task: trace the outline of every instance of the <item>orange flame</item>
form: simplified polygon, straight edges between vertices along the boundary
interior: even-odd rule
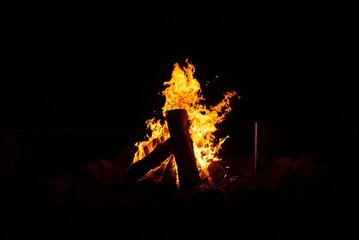
[[[193,142],[193,146],[198,167],[200,172],[208,176],[207,168],[211,161],[220,161],[219,153],[221,146],[229,136],[223,138],[217,139],[214,133],[218,130],[217,125],[222,122],[231,110],[230,104],[230,100],[236,96],[240,98],[235,91],[223,93],[223,98],[218,104],[209,108],[203,103],[205,99],[202,94],[201,88],[199,83],[193,75],[195,71],[194,66],[186,59],[187,66],[181,68],[178,63],[174,64],[171,80],[163,83],[166,88],[162,91],[162,95],[166,98],[165,104],[162,109],[162,113],[164,120],[153,118],[146,121],[147,127],[151,133],[146,136],[146,140],[135,143],[138,148],[133,160],[133,162],[139,161],[154,149],[158,144],[163,142],[170,137],[166,120],[166,112],[175,109],[186,109],[190,123],[189,132]]]

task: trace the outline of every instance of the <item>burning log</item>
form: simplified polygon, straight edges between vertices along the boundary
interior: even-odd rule
[[[171,141],[172,140],[168,139],[167,140],[162,143],[161,143],[151,152],[142,159],[139,161],[132,163],[125,172],[123,176],[122,177],[122,181],[127,182],[135,182],[137,181],[144,175],[152,169],[158,166],[168,158],[172,152],[172,147],[170,143]]]
[[[175,166],[175,161],[173,156],[171,156],[164,170],[163,177],[163,185],[169,186],[168,187],[168,189],[176,189],[177,187],[176,180],[177,182]]]
[[[175,159],[177,166],[179,182],[180,187],[184,190],[189,190],[194,187],[198,186],[200,183],[200,177],[195,156],[193,147],[193,143],[189,133],[189,123],[187,111],[183,109],[174,109],[166,112],[166,114],[169,132],[172,140],[173,147]]]
[[[170,138],[156,146],[156,148],[142,159],[131,164],[122,177],[123,182],[135,182],[152,169],[158,166],[166,160],[172,153],[174,154],[177,167],[179,183],[180,187],[184,190],[188,190],[199,185],[200,183],[200,177],[194,152],[192,140],[189,133],[189,124],[187,111],[183,109],[176,109],[174,110],[167,111],[167,121],[170,134]]]

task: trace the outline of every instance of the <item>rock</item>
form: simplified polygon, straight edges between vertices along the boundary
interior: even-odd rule
[[[270,174],[270,176],[274,181],[278,181],[283,178],[287,176],[292,173],[292,168],[287,166],[281,165],[276,165],[272,170]]]
[[[102,169],[95,163],[83,163],[82,166],[83,170],[85,170],[85,173],[86,177],[91,178],[89,179],[95,180],[100,178],[102,174]]]
[[[276,159],[275,160],[276,165],[279,165],[288,167],[292,167],[294,162],[294,158],[288,157],[280,157]]]
[[[52,198],[56,204],[63,204],[66,198],[68,187],[64,179],[57,177],[51,177],[47,179],[46,179],[45,183],[49,190],[50,194]]]
[[[311,173],[314,169],[318,167],[317,161],[315,156],[312,154],[302,154],[304,155],[300,155],[295,161],[293,165],[293,171],[300,176],[309,177]]]

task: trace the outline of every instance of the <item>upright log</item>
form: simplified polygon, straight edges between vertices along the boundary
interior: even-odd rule
[[[188,117],[187,111],[184,109],[174,109],[166,112],[167,122],[171,140],[172,138],[173,150],[177,167],[180,188],[183,190],[189,190],[200,185],[200,177],[194,152],[193,146],[193,142],[190,136],[189,129],[190,123]]]

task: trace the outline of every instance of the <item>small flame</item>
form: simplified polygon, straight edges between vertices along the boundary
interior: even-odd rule
[[[231,110],[230,101],[234,96],[240,98],[235,91],[227,92],[223,94],[223,99],[217,105],[208,107],[204,104],[205,99],[203,96],[201,88],[199,83],[193,75],[195,71],[195,67],[186,59],[186,66],[181,68],[178,63],[175,63],[170,81],[164,82],[165,89],[161,93],[166,99],[165,103],[162,109],[163,119],[156,119],[155,117],[146,121],[147,128],[151,133],[146,135],[146,140],[135,143],[138,148],[133,160],[133,162],[139,161],[152,151],[159,144],[165,141],[170,137],[166,120],[166,112],[175,109],[186,109],[190,123],[189,132],[193,142],[193,146],[198,168],[201,174],[203,173],[208,176],[207,168],[212,161],[220,161],[219,153],[221,146],[229,136],[217,139],[214,133],[218,130],[217,125],[225,120],[227,115]]]

